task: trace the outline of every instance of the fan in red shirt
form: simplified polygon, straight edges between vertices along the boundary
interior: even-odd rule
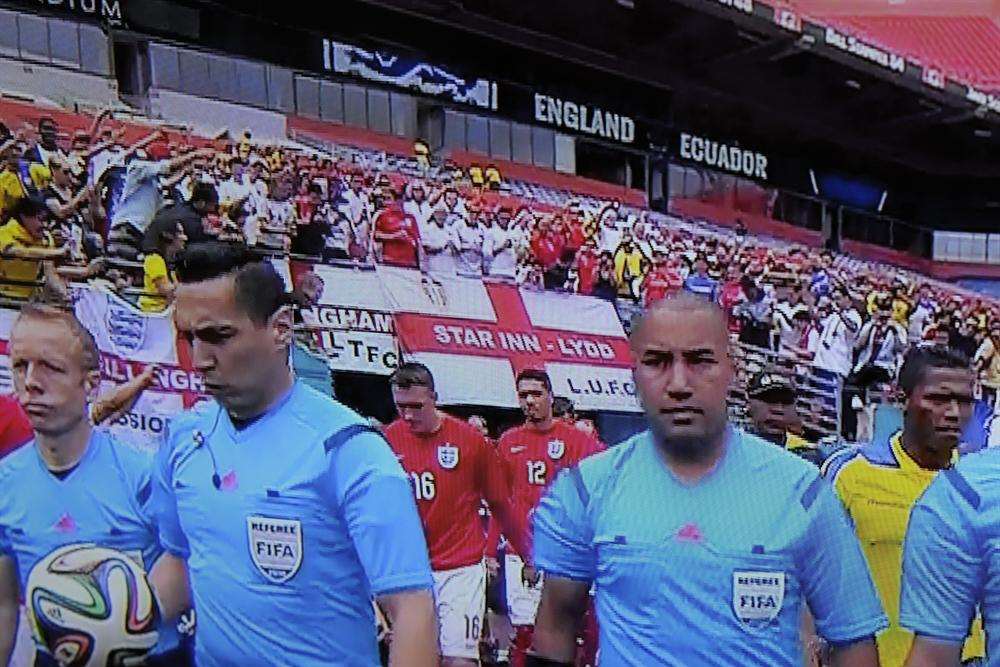
[[[598,278],[601,258],[594,239],[587,239],[576,256],[574,263],[577,275],[577,290],[580,294],[591,295]]]
[[[720,291],[719,301],[720,305],[727,316],[728,328],[730,332],[739,333],[742,325],[740,319],[734,315],[734,310],[737,305],[746,301],[746,297],[743,286],[743,281],[738,267],[734,266],[728,270],[728,280],[725,282]]]
[[[15,398],[9,395],[2,395],[0,399],[0,459],[30,441],[33,436],[33,432],[30,422]]]
[[[477,666],[485,606],[486,570],[484,560],[486,537],[480,513],[481,502],[485,499],[506,535],[510,532],[519,549],[530,550],[526,517],[512,513],[508,504],[510,493],[505,477],[499,473],[495,450],[474,426],[437,410],[433,376],[427,367],[416,363],[405,363],[398,368],[390,380],[394,400],[400,417],[385,430],[385,436],[411,479],[429,550],[439,617],[440,643],[444,667]]]
[[[515,512],[527,522],[547,487],[561,470],[575,465],[584,458],[604,449],[600,441],[566,421],[553,417],[553,396],[551,382],[547,372],[528,368],[518,374],[516,384],[519,403],[526,420],[524,425],[510,429],[500,437],[498,451],[512,493],[511,502]],[[503,561],[509,616],[516,630],[515,644],[511,657],[511,667],[523,667],[531,642],[534,620],[541,594],[540,575],[516,554],[508,553]],[[514,549],[522,553],[516,544]]]
[[[583,222],[580,217],[571,210],[568,210],[564,218],[567,231],[567,249],[575,253],[583,246],[587,239]]]
[[[654,268],[645,275],[641,289],[644,296],[644,304],[647,308],[656,302],[681,291],[683,287],[683,279],[675,267],[671,264],[668,256],[664,253],[658,253],[655,258]]]
[[[566,244],[566,238],[564,234],[556,232],[551,221],[542,218],[536,231],[530,242],[530,247],[535,258],[545,271],[554,267],[560,260]]]
[[[418,264],[417,250],[419,246],[420,237],[418,223],[413,216],[403,211],[402,207],[391,188],[387,188],[383,194],[386,198],[385,208],[378,213],[374,222],[374,239],[382,244],[382,263],[416,268]]]

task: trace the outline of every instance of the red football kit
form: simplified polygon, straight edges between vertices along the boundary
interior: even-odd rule
[[[425,533],[432,569],[436,571],[451,570],[481,562],[485,552],[486,538],[480,514],[481,500],[485,499],[493,515],[503,527],[505,535],[510,531],[521,549],[527,546],[527,524],[515,522],[520,515],[509,512],[509,492],[494,449],[477,430],[465,422],[445,414],[439,429],[433,434],[415,434],[407,423],[399,418],[386,428],[385,436],[411,481]]]
[[[511,494],[511,504],[516,515],[516,524],[530,526],[530,515],[540,500],[547,486],[553,481],[560,470],[575,465],[581,460],[604,449],[603,444],[593,436],[560,419],[556,419],[548,430],[540,431],[527,424],[513,428],[504,433],[498,442],[498,452]],[[522,556],[521,550],[514,544],[516,552]]]

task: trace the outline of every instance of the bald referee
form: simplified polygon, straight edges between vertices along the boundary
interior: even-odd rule
[[[649,422],[649,430],[560,474],[535,513],[535,562],[546,575],[530,665],[572,665],[577,626],[595,582],[601,667],[664,665],[799,667],[804,659],[799,637],[804,605],[812,612],[818,633],[833,646],[832,666],[869,667],[879,664],[873,636],[887,625],[861,552],[838,500],[812,464],[727,424],[726,395],[733,374],[724,314],[713,303],[685,294],[657,303],[632,329],[634,376]]]
[[[190,246],[179,264],[174,316],[178,332],[191,342],[193,362],[216,402],[172,422],[153,474],[153,498],[165,553],[150,575],[166,618],[186,607],[187,573],[197,615],[196,662],[200,667],[239,665],[245,667],[344,665],[374,667],[380,665],[371,600],[373,595],[394,623],[389,665],[421,667],[437,665],[437,635],[427,550],[410,483],[385,440],[356,413],[296,380],[288,364],[293,325],[282,279],[271,265],[254,259],[243,249],[215,242]]]

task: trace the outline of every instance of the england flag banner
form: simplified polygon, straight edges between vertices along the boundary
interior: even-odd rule
[[[206,398],[202,378],[192,367],[188,344],[179,341],[169,311],[161,314],[144,313],[112,292],[95,287],[82,287],[74,290],[75,311],[79,320],[93,335],[99,349],[103,392],[140,374],[150,364],[156,364],[155,385],[144,392],[131,410],[108,424],[111,431],[126,443],[139,448],[155,449],[159,444],[169,418]]]
[[[390,375],[398,365],[398,352],[393,318],[377,273],[373,271],[292,261],[290,269],[295,283],[307,272],[315,274],[323,283],[318,305],[301,310],[304,340],[311,351],[324,357],[332,370]]]
[[[554,394],[570,398],[579,409],[639,412],[631,369],[631,358],[624,330],[611,303],[585,296],[522,289],[510,284],[458,277],[435,280],[409,269],[379,268],[379,276],[395,315],[397,337],[406,359],[424,363],[434,372],[440,401],[445,404],[465,404],[517,407],[515,380],[517,372],[530,367],[547,370],[552,380]]]

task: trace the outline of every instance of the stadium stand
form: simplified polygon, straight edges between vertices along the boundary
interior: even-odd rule
[[[803,389],[799,406],[809,437],[835,439],[845,430],[843,402],[855,396],[827,376],[818,378],[811,365],[827,316],[837,312],[832,290],[843,289],[866,320],[880,310],[900,308],[899,324],[911,327],[910,343],[917,344],[939,328],[938,307],[924,330],[908,320],[921,298],[956,307],[948,324],[954,338],[970,317],[976,322],[969,347],[974,353],[998,314],[997,305],[920,274],[848,256],[820,252],[818,234],[759,215],[742,213],[719,202],[678,199],[669,217],[643,209],[642,193],[535,168],[499,163],[500,182],[473,184],[476,155],[464,154],[421,160],[408,141],[371,132],[293,117],[289,118],[290,141],[264,145],[246,137],[197,137],[183,127],[118,116],[101,125],[93,140],[103,137],[122,147],[145,141],[147,158],[165,160],[208,145],[217,152],[214,160],[196,163],[172,184],[188,192],[165,190],[167,198],[185,198],[198,180],[212,184],[219,193],[220,217],[211,217],[209,233],[253,246],[264,253],[301,260],[367,267],[390,259],[377,240],[381,212],[398,195],[403,215],[413,215],[425,247],[412,240],[422,270],[445,280],[439,271],[497,279],[512,279],[524,287],[597,295],[613,301],[625,324],[635,311],[681,287],[700,259],[705,262],[709,279],[718,281],[716,297],[729,290],[724,304],[733,318],[733,335],[739,346],[740,373],[731,397],[732,413],[741,422],[746,420],[743,386],[748,377],[766,367],[781,366],[797,377]],[[90,129],[93,117],[6,98],[0,105],[0,118],[9,128],[25,128],[12,151],[19,156],[33,144],[30,133],[44,116],[57,122],[61,147]],[[152,284],[143,274],[143,258],[110,258],[111,283],[132,302],[167,304],[142,291]],[[483,258],[483,240],[503,214],[508,220],[515,255],[511,273],[493,276]],[[441,209],[452,246],[429,259],[434,210]],[[96,246],[106,246],[106,224],[92,228],[72,215],[65,238],[82,238],[97,231],[105,235]],[[19,164],[25,191],[45,190],[52,175],[38,176],[22,158]],[[747,315],[747,281],[764,288],[760,313]],[[78,265],[94,259],[93,251],[79,246],[73,253]],[[758,340],[744,335],[750,326],[763,326],[766,332]],[[70,187],[69,197],[94,175],[91,170]],[[102,181],[107,206],[114,207],[112,188]],[[424,201],[414,203],[414,188],[426,190]],[[358,176],[362,185],[358,195],[348,191]],[[469,217],[476,234],[461,234]],[[7,296],[25,296],[27,291],[7,289]],[[321,356],[330,352],[314,345],[313,351]],[[10,217],[13,203],[5,205],[4,217]],[[751,228],[751,238],[735,228]]]

